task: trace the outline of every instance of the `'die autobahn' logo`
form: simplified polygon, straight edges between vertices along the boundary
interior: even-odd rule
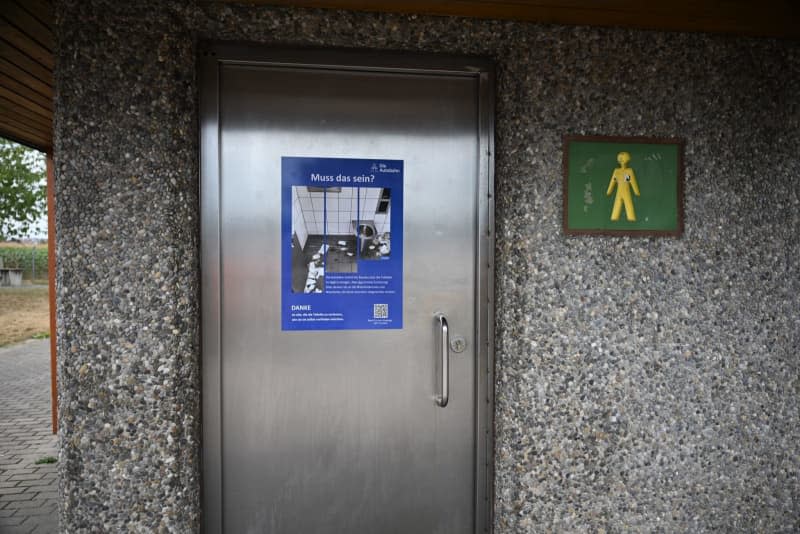
[[[395,167],[391,167],[384,163],[373,163],[370,169],[374,172],[387,173],[401,173],[400,169]]]

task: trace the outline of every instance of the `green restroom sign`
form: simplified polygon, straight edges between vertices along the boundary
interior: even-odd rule
[[[682,169],[683,141],[676,139],[658,139],[644,138],[567,136],[564,140],[564,232],[570,234],[639,235],[643,236],[666,235],[679,236],[683,229],[683,173]]]

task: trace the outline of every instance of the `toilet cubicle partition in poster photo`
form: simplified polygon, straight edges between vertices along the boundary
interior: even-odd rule
[[[680,236],[683,231],[683,139],[659,139],[639,137],[567,136],[564,140],[563,171],[563,229],[567,235],[593,234],[600,235],[656,236]]]
[[[282,257],[282,330],[402,329],[403,245],[403,160],[306,157],[282,157]]]

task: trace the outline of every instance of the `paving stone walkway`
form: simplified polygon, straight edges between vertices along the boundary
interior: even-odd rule
[[[57,506],[57,464],[35,464],[41,458],[58,456],[56,438],[52,433],[50,397],[50,362],[49,339],[28,341],[11,347],[0,348],[0,534],[52,534],[58,532]]]

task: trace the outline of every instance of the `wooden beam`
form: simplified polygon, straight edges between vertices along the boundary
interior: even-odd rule
[[[0,35],[4,41],[42,65],[51,71],[54,67],[54,60],[53,53],[45,47],[37,42],[21,30],[12,25],[5,18],[0,18]]]
[[[44,83],[52,87],[53,85],[53,74],[52,69],[45,66],[20,51],[7,42],[2,39],[2,35],[0,35],[0,57],[5,59],[11,63],[24,70]]]
[[[2,124],[4,128],[14,129],[28,135],[37,136],[42,139],[45,140],[49,138],[49,128],[38,125],[34,125],[25,121],[24,119],[20,120],[18,116],[0,115],[0,124]]]
[[[50,121],[52,120],[52,113],[50,110],[39,105],[25,97],[14,92],[0,85],[0,97],[10,101],[15,105],[23,107],[29,111],[41,116]]]
[[[25,139],[21,137],[16,137],[11,133],[0,130],[0,137],[4,137],[9,140],[34,149],[35,150],[43,151],[48,149],[49,145],[41,145],[29,139]]]
[[[51,100],[53,96],[53,88],[11,62],[4,58],[0,57],[0,80],[4,77],[14,80],[25,86],[31,90]]]
[[[22,121],[29,125],[38,129],[50,131],[52,126],[51,120],[47,118],[32,112],[4,98],[0,98],[0,114]]]
[[[52,145],[52,137],[48,129],[38,129],[32,128],[27,124],[18,122],[9,117],[0,115],[0,136],[10,139],[35,148],[39,150],[45,150]]]
[[[9,76],[0,76],[0,86],[41,107],[52,113],[53,106],[52,97],[43,95],[41,93],[34,91],[30,88],[16,79]]]
[[[52,4],[46,0],[22,0],[23,6],[24,9],[33,16],[42,24],[52,31],[54,24],[54,10]],[[21,0],[16,0],[18,4]]]
[[[56,297],[56,263],[55,259],[56,249],[55,244],[56,240],[55,223],[55,180],[53,155],[51,150],[46,156],[48,237],[48,275],[49,297],[50,333],[50,367],[51,389],[51,406],[52,428],[53,434],[57,433],[58,427],[58,400],[57,377],[57,360]]]
[[[23,144],[34,144],[38,147],[49,147],[51,143],[47,130],[37,130],[24,123],[17,121],[6,116],[0,115],[0,134],[8,134],[2,136],[8,138],[20,139],[25,139],[29,142]]]
[[[29,13],[20,3],[12,1],[7,1],[2,12],[2,18],[12,25],[38,44],[42,46],[52,53],[55,47],[54,37],[51,29]]]
[[[5,98],[0,97],[0,135],[42,151],[47,151],[52,145],[52,119],[33,112]]]

